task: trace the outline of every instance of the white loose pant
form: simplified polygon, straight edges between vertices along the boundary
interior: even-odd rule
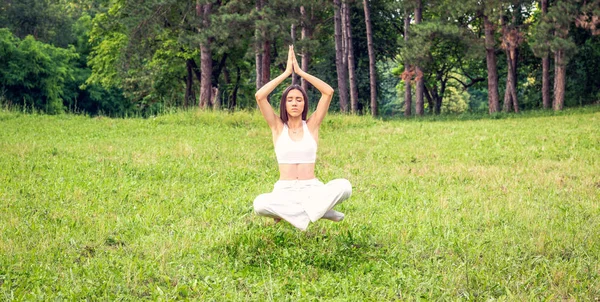
[[[349,181],[345,179],[336,179],[324,184],[315,178],[310,180],[280,180],[275,183],[273,191],[269,193],[262,194],[255,198],[254,203],[254,210],[257,215],[284,219],[297,228],[305,231],[310,221],[314,222],[322,218],[337,220],[343,219],[343,214],[332,210],[334,206],[350,197],[352,193],[352,187]]]

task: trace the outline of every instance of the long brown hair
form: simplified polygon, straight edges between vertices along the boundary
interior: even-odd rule
[[[302,120],[306,120],[307,119],[308,105],[308,99],[307,95],[305,91],[301,86],[297,85],[290,85],[290,86],[286,88],[282,95],[280,105],[280,117],[283,123],[287,125],[288,119],[288,114],[286,108],[286,104],[288,93],[292,90],[296,89],[296,90],[300,91],[304,99],[304,108],[302,114]]]

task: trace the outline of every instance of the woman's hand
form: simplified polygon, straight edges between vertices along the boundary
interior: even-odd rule
[[[290,44],[289,48],[287,62],[285,73],[288,76],[292,74],[294,70],[293,62],[295,61],[295,57],[292,44],[291,46]]]
[[[268,97],[271,92],[288,77],[294,72],[293,61],[294,63],[294,57],[293,46],[290,45],[288,54],[287,65],[285,71],[274,79],[270,81],[264,85],[255,93],[255,97],[259,108],[269,126],[272,130],[274,135],[276,134],[278,135],[283,127],[283,123],[279,116],[275,113],[268,101]]]
[[[304,72],[300,67],[297,61],[295,53],[293,55],[293,67],[294,71],[297,75],[302,77],[304,73]],[[293,52],[293,49],[292,50]]]

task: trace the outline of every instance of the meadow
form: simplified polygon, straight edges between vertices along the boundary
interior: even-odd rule
[[[376,120],[366,116],[328,115],[321,129],[316,174],[323,181],[346,177],[353,185],[353,196],[335,209],[347,214],[343,222],[317,221],[303,233],[287,224],[254,215],[251,202],[259,194],[270,191],[279,177],[269,129],[257,112],[236,113],[181,111],[148,118],[117,119],[71,115],[48,116],[0,110],[0,300],[207,300],[211,301],[320,300],[347,301],[432,300],[600,300],[600,106],[559,112],[532,112],[518,115],[476,116]]]

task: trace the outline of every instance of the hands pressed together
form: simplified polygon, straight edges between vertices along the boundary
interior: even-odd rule
[[[309,83],[313,87],[317,89],[321,94],[318,104],[315,110],[308,119],[307,122],[309,129],[318,129],[327,112],[335,90],[329,85],[318,78],[301,69],[299,65],[292,45],[289,48],[287,62],[285,71],[274,79],[265,84],[255,93],[255,97],[261,112],[274,133],[281,131],[283,125],[281,120],[275,113],[268,100],[269,94],[280,84],[287,78],[294,73]]]
[[[286,69],[285,73],[289,75],[293,73],[294,72],[300,76],[303,76],[304,72],[300,67],[297,61],[295,53],[293,47],[293,45],[290,45],[289,48],[287,63]]]

